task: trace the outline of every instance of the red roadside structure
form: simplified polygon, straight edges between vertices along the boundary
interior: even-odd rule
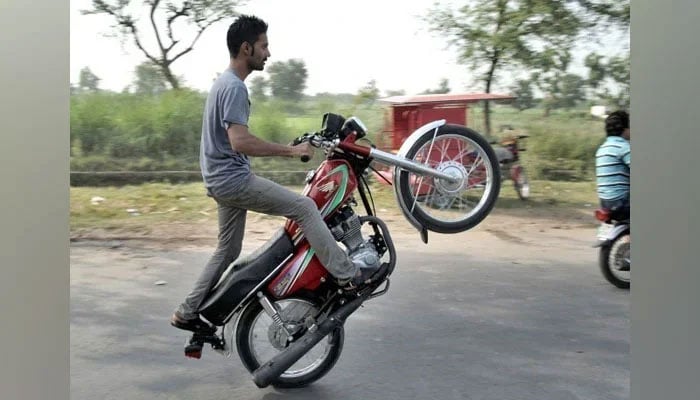
[[[513,100],[517,97],[508,95],[489,93],[461,93],[457,94],[438,94],[403,96],[396,96],[379,99],[379,101],[390,104],[385,113],[384,127],[377,141],[377,146],[382,150],[395,153],[408,136],[416,129],[429,122],[436,120],[445,119],[447,123],[457,124],[467,126],[469,115],[469,105],[483,101]]]

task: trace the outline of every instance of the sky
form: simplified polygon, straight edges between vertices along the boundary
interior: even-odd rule
[[[447,41],[428,31],[428,24],[420,19],[434,5],[434,0],[395,1],[391,0],[359,0],[347,1],[325,0],[249,0],[238,12],[257,15],[268,23],[268,36],[272,56],[266,64],[297,58],[304,60],[308,73],[306,93],[312,95],[319,92],[342,93],[355,93],[373,79],[382,93],[391,90],[404,90],[408,95],[439,87],[440,79],[447,78],[453,93],[481,91],[481,85],[474,83],[475,72],[457,62],[456,50],[448,47]],[[146,58],[130,40],[123,43],[116,37],[110,37],[112,21],[109,17],[101,15],[81,15],[79,10],[90,8],[91,0],[71,0],[70,65],[70,82],[78,82],[79,71],[86,66],[101,79],[100,88],[118,91],[131,84],[134,78],[133,69]],[[228,66],[228,58],[225,37],[230,20],[221,22],[209,28],[198,41],[193,51],[176,61],[172,67],[175,74],[184,77],[186,85],[206,92],[217,74]],[[588,48],[603,52],[614,53],[616,46],[609,43],[602,45],[588,44]],[[506,76],[499,90],[504,94],[511,80]],[[266,72],[253,72],[246,82],[258,75],[267,76]],[[457,0],[441,0],[441,4],[464,3]],[[583,74],[584,70],[579,66],[575,72]]]

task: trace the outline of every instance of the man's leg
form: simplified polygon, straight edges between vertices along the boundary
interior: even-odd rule
[[[623,201],[622,205],[619,212],[620,213],[620,217],[623,221],[630,218],[630,198],[626,197]]]
[[[295,193],[272,181],[253,175],[246,185],[239,193],[235,200],[235,204],[248,210],[271,215],[284,216],[295,221],[301,228],[320,261],[335,278],[346,279],[355,276],[356,269],[353,263],[335,240],[322,218],[320,213],[314,201],[308,197]]]
[[[191,291],[187,296],[185,300],[178,308],[176,314],[183,319],[188,320],[198,319],[198,310],[205,297],[218,281],[225,270],[240,254],[245,228],[246,210],[226,204],[217,199],[218,207],[219,232],[217,248],[200,274]]]
[[[602,207],[607,209],[611,211],[611,216],[617,220],[622,220],[629,219],[630,215],[630,201],[629,197],[620,199],[612,200],[601,200],[600,202]]]

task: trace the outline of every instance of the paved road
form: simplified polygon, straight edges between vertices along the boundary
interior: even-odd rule
[[[313,386],[295,390],[257,389],[235,354],[227,359],[207,348],[201,360],[185,359],[182,350],[187,335],[167,325],[169,316],[208,257],[210,249],[197,248],[163,251],[123,245],[114,248],[81,244],[71,247],[71,396],[72,400],[241,399],[348,399],[601,400],[628,399],[629,393],[629,292],[616,289],[604,281],[597,270],[595,249],[590,248],[591,228],[542,232],[519,238],[496,230],[482,230],[448,237],[434,236],[429,246],[408,238],[398,243],[400,260],[389,293],[368,303],[347,321],[344,354],[331,372]],[[167,281],[166,285],[154,285],[159,280]]]

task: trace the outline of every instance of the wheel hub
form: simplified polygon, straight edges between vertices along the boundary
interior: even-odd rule
[[[272,323],[268,329],[268,340],[276,349],[281,350],[286,348],[288,344],[302,336],[301,334],[305,325],[301,324],[295,323],[285,324],[286,329],[276,323]]]
[[[458,193],[464,188],[468,175],[466,168],[460,163],[453,161],[447,161],[439,164],[436,169],[440,172],[456,178],[456,180],[452,182],[440,179],[436,179],[436,187],[441,193],[450,194]]]
[[[275,349],[280,350],[286,348],[288,341],[288,337],[289,337],[282,327],[275,324],[270,324],[268,331],[268,339],[270,343]]]

